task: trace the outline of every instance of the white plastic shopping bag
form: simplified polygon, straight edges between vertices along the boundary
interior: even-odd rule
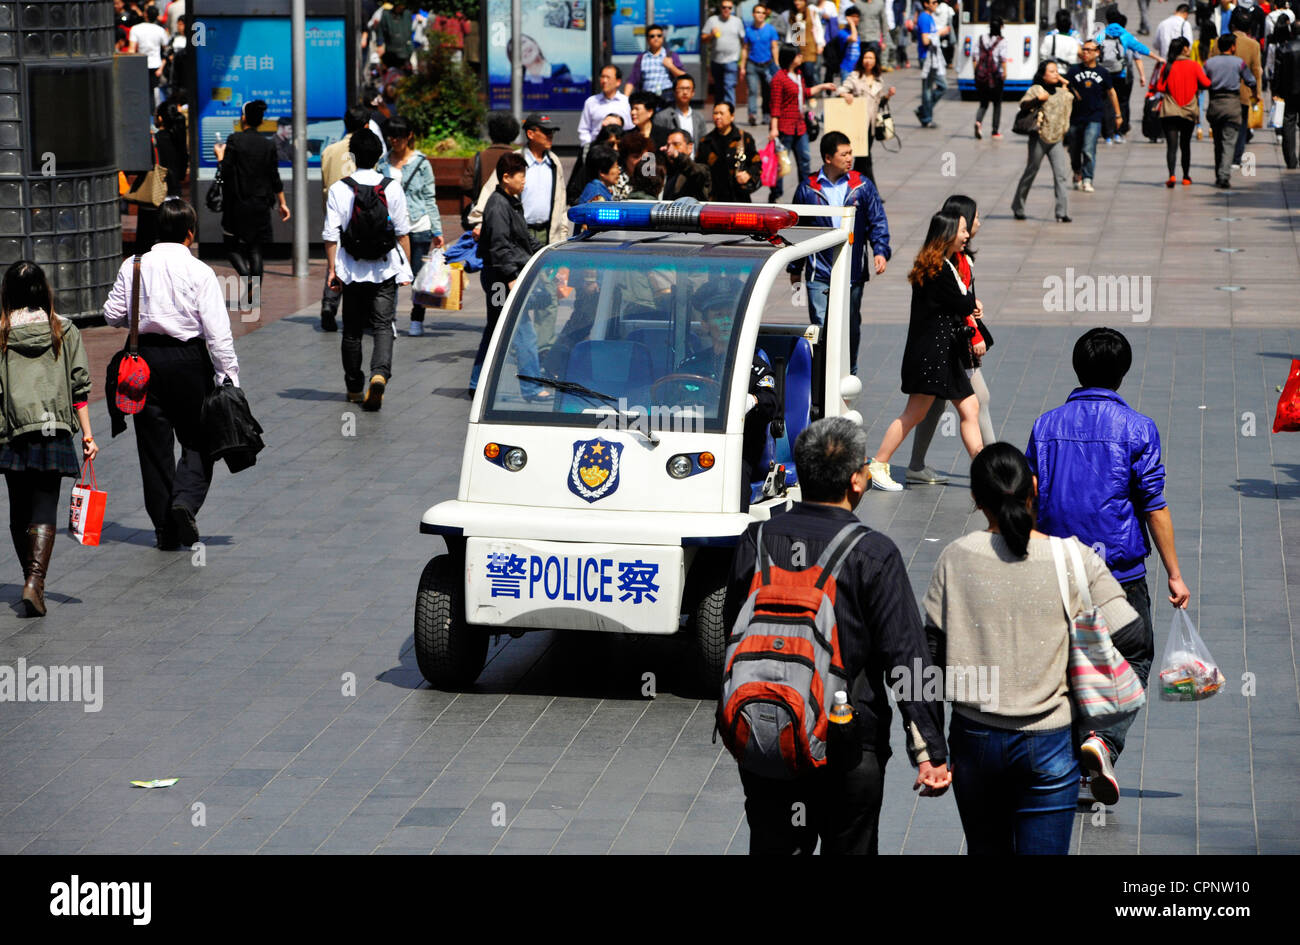
[[[429,254],[415,277],[412,287],[413,304],[432,306],[437,304],[435,300],[446,295],[451,285],[451,274],[441,249],[436,249]]]
[[[1197,701],[1209,698],[1220,690],[1225,682],[1225,678],[1192,623],[1185,609],[1176,608],[1160,666],[1161,699],[1167,701]]]

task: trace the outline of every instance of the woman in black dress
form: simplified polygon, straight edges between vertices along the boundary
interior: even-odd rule
[[[160,104],[155,114],[156,131],[152,137],[157,160],[166,170],[167,197],[183,197],[183,184],[187,175],[189,162],[186,121],[173,98]],[[158,208],[145,204],[139,206],[137,225],[136,252],[143,253],[151,249],[157,240]]]
[[[908,277],[913,289],[908,335],[902,363],[902,392],[910,395],[903,413],[891,423],[869,466],[873,486],[886,491],[900,491],[904,487],[890,478],[889,459],[906,436],[926,415],[936,397],[953,402],[958,411],[962,440],[972,458],[983,448],[979,424],[979,405],[961,359],[967,343],[965,319],[971,315],[982,315],[982,307],[972,291],[968,291],[951,259],[965,247],[969,234],[964,217],[956,213],[940,212],[932,217],[925,242]]]
[[[221,164],[224,199],[222,215],[223,241],[231,264],[241,278],[247,279],[249,304],[256,304],[254,293],[259,292],[263,271],[262,244],[272,241],[270,210],[277,203],[281,220],[287,222],[290,218],[275,146],[271,139],[257,131],[264,117],[267,103],[259,99],[244,104],[242,120],[243,130],[230,135],[225,144],[215,144],[214,151]]]
[[[91,384],[87,357],[74,323],[54,313],[52,293],[44,272],[32,262],[18,261],[8,267],[0,287],[0,404],[5,422],[0,432],[0,466],[8,489],[11,537],[25,578],[22,599],[28,617],[45,615],[44,586],[57,528],[61,479],[79,475],[81,459],[92,460],[99,452],[92,435],[88,406]],[[80,427],[80,444],[73,445],[73,428]]]

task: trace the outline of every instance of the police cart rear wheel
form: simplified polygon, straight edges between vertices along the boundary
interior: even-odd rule
[[[695,562],[691,572],[694,603],[690,623],[690,644],[694,667],[694,680],[708,696],[715,697],[719,691],[723,674],[728,633],[724,620],[730,555],[711,555]]]
[[[427,563],[420,578],[414,617],[414,640],[417,662],[422,675],[434,686],[440,688],[460,688],[472,684],[482,671],[486,659],[488,634],[467,625],[464,618],[463,575],[457,559],[448,553],[434,558]]]

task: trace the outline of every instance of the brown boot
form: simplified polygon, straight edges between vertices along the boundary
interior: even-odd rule
[[[15,552],[21,567],[25,582],[30,570],[28,541],[27,534],[27,526],[20,526],[10,525],[10,530]]]
[[[43,616],[47,613],[44,598],[44,584],[52,551],[56,530],[54,524],[31,525],[27,530],[30,569],[24,586],[22,598],[29,617]]]

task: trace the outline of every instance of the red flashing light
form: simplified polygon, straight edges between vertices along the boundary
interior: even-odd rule
[[[798,220],[798,215],[795,211],[779,208],[764,208],[744,209],[704,205],[700,210],[699,227],[701,232],[718,232],[741,233],[769,239],[782,229],[794,225]]]

